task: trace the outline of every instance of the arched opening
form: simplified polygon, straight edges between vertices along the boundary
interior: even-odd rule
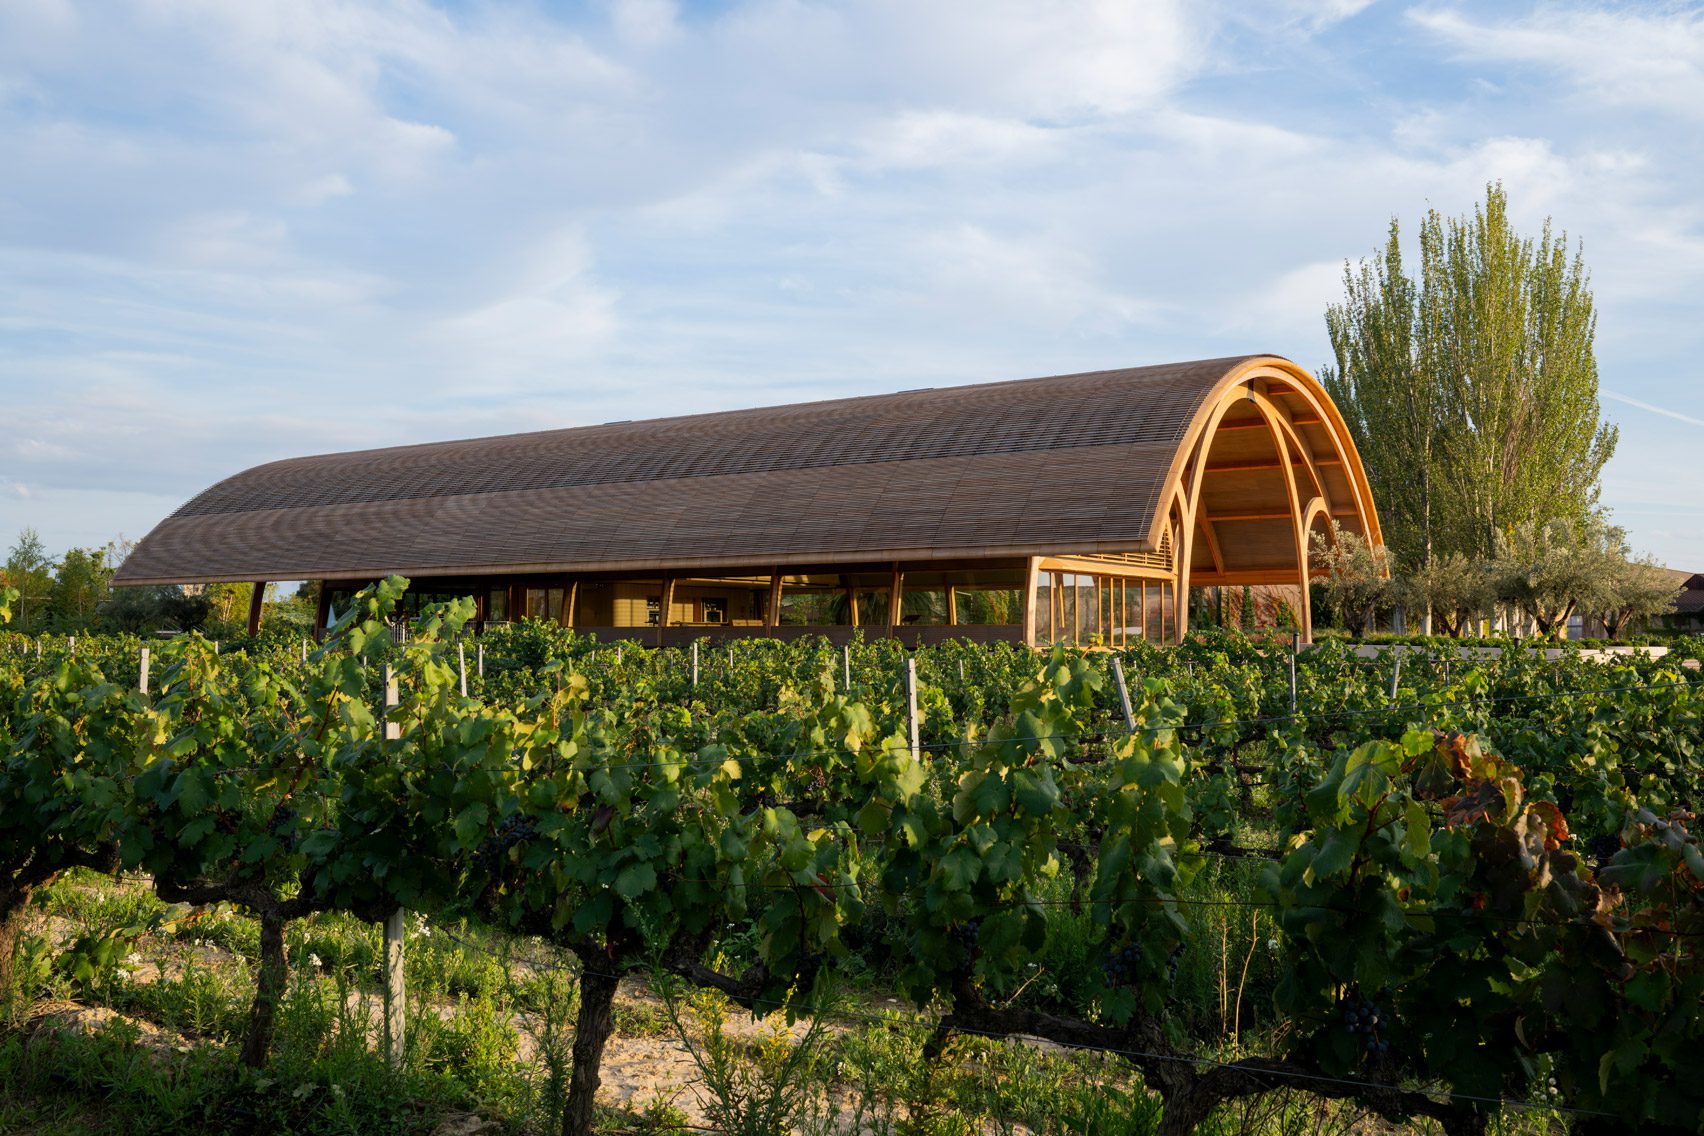
[[[1198,413],[1193,443],[1176,482],[1175,510],[1185,535],[1177,564],[1179,594],[1193,587],[1262,589],[1270,612],[1288,606],[1305,641],[1310,639],[1311,532],[1330,534],[1331,521],[1377,542],[1378,526],[1359,461],[1339,416],[1315,381],[1303,371],[1261,366],[1230,375]]]

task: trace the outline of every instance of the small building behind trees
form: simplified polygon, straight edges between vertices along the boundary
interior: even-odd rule
[[[543,617],[588,632],[670,646],[700,636],[887,635],[924,643],[954,637],[1035,644],[1177,641],[1187,629],[1190,586],[1290,585],[1299,588],[1301,631],[1308,633],[1309,533],[1340,529],[1382,541],[1368,481],[1342,417],[1314,376],[1279,356],[1246,356],[290,459],[236,473],[190,500],[145,537],[115,575],[115,585],[254,581],[253,628],[266,581],[321,580],[320,625],[360,586],[391,573],[412,578],[411,604],[470,594],[481,622]]]
[[[1690,634],[1704,634],[1704,572],[1687,574],[1676,572],[1675,576],[1684,576],[1679,585],[1681,590],[1675,599],[1672,612],[1659,617],[1661,627],[1665,630]]]

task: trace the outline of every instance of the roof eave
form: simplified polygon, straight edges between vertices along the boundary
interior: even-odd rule
[[[494,563],[470,565],[301,565],[260,572],[220,575],[179,575],[126,578],[121,567],[111,583],[118,587],[298,580],[353,580],[398,575],[410,578],[427,578],[642,572],[652,575],[694,569],[765,569],[836,564],[907,562],[912,563],[997,560],[1034,557],[1060,557],[1114,553],[1152,553],[1154,549],[1138,541],[1125,539],[1088,542],[935,548],[902,547],[813,552],[809,554],[681,557],[635,560]]]

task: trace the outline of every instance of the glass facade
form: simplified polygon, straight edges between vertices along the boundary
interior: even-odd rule
[[[1051,571],[1041,573],[1037,584],[1037,643],[1062,643],[1083,646],[1119,647],[1144,639],[1155,643],[1168,641],[1176,632],[1175,589],[1170,581]]]
[[[951,637],[953,627],[980,628],[972,637],[1020,639],[1025,620],[1026,566],[996,563],[948,568],[922,567],[898,573],[898,607],[890,615],[896,582],[892,565],[868,565],[769,573],[709,572],[673,577],[521,577],[509,579],[427,580],[404,597],[398,614],[409,618],[431,603],[471,594],[480,602],[478,616],[485,624],[535,618],[584,630],[651,629],[659,636],[671,629],[823,630],[865,628],[875,635],[929,629],[927,639]],[[1176,637],[1175,589],[1170,580],[1050,570],[1038,573],[1035,606],[1035,642],[1116,647],[1143,639],[1160,643]],[[325,587],[330,620],[345,612],[357,588],[348,582],[332,582]]]
[[[762,576],[710,576],[675,579],[673,583],[668,625],[686,627],[761,626],[766,625],[772,578],[766,574]]]

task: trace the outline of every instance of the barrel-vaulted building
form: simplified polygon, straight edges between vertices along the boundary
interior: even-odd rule
[[[1381,535],[1367,480],[1342,417],[1310,373],[1279,356],[1246,356],[290,459],[248,469],[203,491],[154,528],[117,572],[117,585],[255,581],[254,622],[265,581],[322,580],[321,620],[355,588],[392,572],[411,577],[416,600],[472,594],[485,622],[537,616],[610,637],[669,644],[700,636],[893,635],[924,642],[955,636],[1043,644],[1175,640],[1186,631],[1188,588],[1219,585],[1295,585],[1306,633],[1309,533],[1339,525],[1377,542]]]

